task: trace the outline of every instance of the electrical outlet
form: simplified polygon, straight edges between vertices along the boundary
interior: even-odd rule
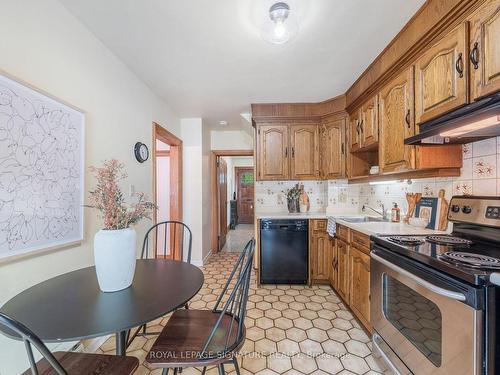
[[[130,184],[129,187],[129,196],[132,197],[135,195],[135,186],[132,184]]]

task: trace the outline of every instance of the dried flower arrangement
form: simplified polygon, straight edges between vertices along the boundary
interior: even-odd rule
[[[88,169],[93,174],[97,181],[97,185],[95,189],[90,192],[89,204],[86,207],[94,208],[98,210],[103,218],[105,230],[117,230],[127,228],[145,218],[150,218],[151,213],[156,207],[154,203],[147,201],[144,193],[136,193],[137,197],[137,202],[129,205],[125,203],[123,194],[119,186],[119,182],[128,176],[123,170],[125,165],[114,159],[104,161],[102,168],[92,166]]]

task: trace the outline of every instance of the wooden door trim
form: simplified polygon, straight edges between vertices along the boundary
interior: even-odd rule
[[[162,127],[159,123],[152,122],[152,159],[153,193],[153,202],[157,205],[157,183],[156,170],[157,166],[156,159],[157,156],[170,156],[170,218],[172,220],[182,221],[183,217],[183,156],[183,144],[182,140]],[[171,149],[168,151],[156,150],[156,141],[157,139],[169,145]],[[157,211],[155,211],[152,218],[153,224],[157,224]],[[172,254],[174,259],[180,259],[180,254]]]
[[[236,188],[240,185],[238,183],[236,178],[240,172],[245,171],[251,171],[253,172],[254,180],[254,186],[256,181],[255,176],[255,168],[250,166],[238,166],[234,167],[235,184]],[[252,222],[256,221],[255,220],[255,185],[254,187],[254,205]],[[236,197],[239,202],[239,189],[237,189],[236,196]]]
[[[218,240],[219,218],[218,207],[219,201],[217,191],[217,181],[216,177],[217,171],[217,157],[224,156],[254,156],[254,149],[247,149],[245,150],[212,150],[210,156],[211,196],[211,228],[211,250],[213,253],[218,252]],[[255,169],[255,156],[254,159],[254,177],[256,172]]]

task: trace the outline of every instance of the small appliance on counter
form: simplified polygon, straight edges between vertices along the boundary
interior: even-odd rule
[[[371,258],[371,320],[374,330],[372,341],[374,356],[379,364],[386,370],[401,374],[427,375],[472,374],[500,374],[500,258],[500,197],[452,197],[447,217],[454,223],[453,231],[450,235],[413,236],[373,236]]]

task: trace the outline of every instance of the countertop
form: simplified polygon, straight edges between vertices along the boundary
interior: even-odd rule
[[[374,235],[422,235],[441,234],[446,232],[420,228],[406,224],[389,222],[350,222],[340,219],[347,217],[364,217],[369,215],[346,213],[335,213],[323,211],[321,212],[295,213],[292,214],[287,212],[279,213],[269,213],[261,212],[256,213],[256,217],[259,219],[326,219],[329,217],[334,217],[337,223],[369,236]]]

